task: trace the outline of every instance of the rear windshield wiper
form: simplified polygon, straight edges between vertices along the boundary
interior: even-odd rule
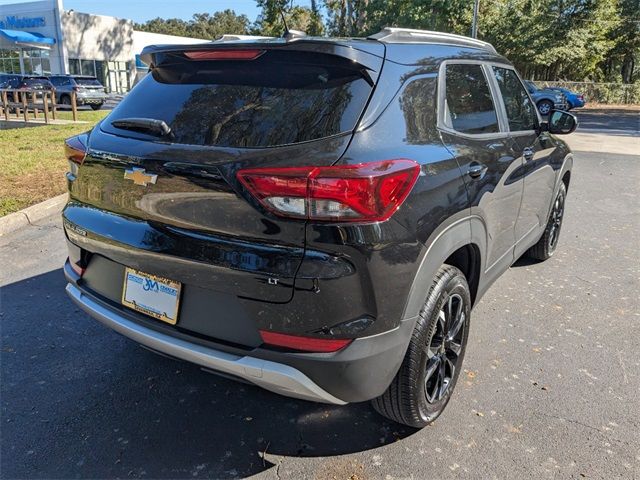
[[[146,133],[161,137],[166,137],[173,138],[171,128],[167,125],[165,121],[151,118],[132,118],[117,119],[112,121],[111,125],[117,128],[143,132]]]

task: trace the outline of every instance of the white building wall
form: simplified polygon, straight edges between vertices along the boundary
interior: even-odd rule
[[[69,58],[88,59],[106,61],[130,61],[134,58],[133,41],[133,21],[105,16],[82,13],[71,10],[65,10],[61,16],[61,22],[64,38],[64,44]]]

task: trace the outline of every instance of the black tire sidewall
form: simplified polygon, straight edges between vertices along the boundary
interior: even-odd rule
[[[421,346],[419,362],[420,366],[416,380],[416,387],[414,393],[414,401],[418,408],[418,413],[422,422],[426,424],[434,421],[443,411],[450,399],[460,373],[468,339],[471,304],[469,288],[463,274],[457,268],[451,267],[452,273],[436,284],[430,293],[422,313],[421,320],[425,320],[421,329],[418,342]],[[445,395],[442,399],[434,403],[428,403],[424,389],[425,375],[427,360],[427,348],[435,329],[439,313],[451,294],[459,294],[463,300],[464,304],[466,320],[463,334],[461,350],[453,377]]]
[[[538,111],[543,115],[548,115],[553,108],[553,103],[548,100],[541,100],[537,105]],[[544,105],[549,105],[549,111],[546,113],[542,113],[541,110],[541,106]]]

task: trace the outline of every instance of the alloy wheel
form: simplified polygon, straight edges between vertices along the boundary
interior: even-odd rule
[[[564,212],[564,195],[558,195],[555,201],[551,215],[550,222],[551,220],[551,228],[549,232],[549,247],[551,251],[556,247],[558,240]]]
[[[429,403],[434,403],[439,401],[447,394],[453,380],[461,352],[466,324],[466,318],[464,301],[460,295],[454,294],[449,296],[447,300],[438,314],[435,330],[430,340],[427,351],[427,361],[424,387],[426,398]]]

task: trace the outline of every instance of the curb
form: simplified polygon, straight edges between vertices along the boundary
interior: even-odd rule
[[[17,212],[9,214],[0,218],[0,237],[12,232],[41,220],[47,217],[61,212],[68,199],[68,194],[65,193],[26,208]]]

